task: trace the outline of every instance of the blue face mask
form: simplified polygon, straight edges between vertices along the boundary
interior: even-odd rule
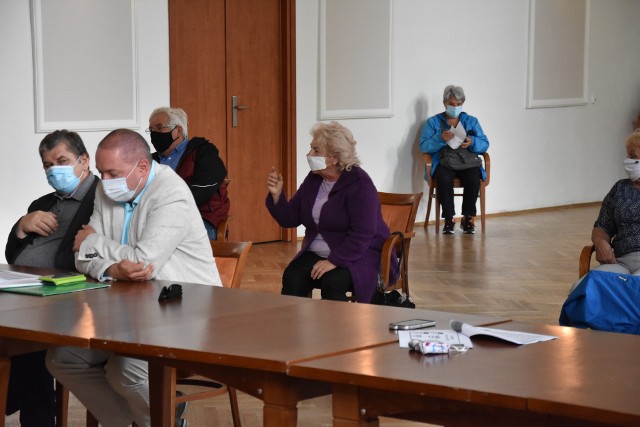
[[[449,117],[454,118],[458,118],[458,117],[462,111],[462,106],[455,106],[447,105],[446,108],[446,113]]]
[[[78,186],[80,182],[80,178],[75,175],[74,171],[75,165],[77,165],[80,159],[78,157],[78,161],[72,166],[65,165],[61,166],[51,166],[46,171],[47,181],[56,191],[62,194],[68,194],[74,191]]]

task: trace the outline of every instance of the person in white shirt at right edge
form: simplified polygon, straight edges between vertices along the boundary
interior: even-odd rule
[[[161,165],[152,160],[148,145],[142,136],[128,129],[118,129],[108,134],[99,144],[96,153],[96,166],[103,180],[96,191],[94,210],[89,223],[77,233],[73,249],[77,252],[76,269],[100,280],[144,281],[154,279],[222,286],[206,231],[192,195],[187,185],[169,166]],[[125,427],[134,422],[140,427],[150,427],[148,375],[147,361],[119,356],[110,352],[69,347],[50,349],[47,355],[47,369],[73,393],[104,427]]]
[[[627,155],[622,164],[629,178],[620,180],[615,183],[603,200],[598,216],[593,226],[591,238],[595,248],[596,260],[601,264],[593,269],[598,270],[625,274],[640,275],[640,218],[637,214],[640,210],[640,129],[637,129],[627,137],[625,145]],[[570,288],[570,293],[576,288],[583,278],[581,278]]]

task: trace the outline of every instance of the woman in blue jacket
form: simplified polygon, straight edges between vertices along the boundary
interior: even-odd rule
[[[462,216],[461,227],[465,233],[471,234],[475,233],[474,218],[476,214],[476,203],[480,186],[480,180],[487,178],[483,167],[475,167],[463,170],[453,170],[440,164],[440,155],[445,146],[449,145],[453,148],[467,149],[473,153],[480,154],[486,152],[489,147],[489,142],[476,118],[461,111],[466,98],[462,87],[450,85],[445,88],[443,95],[443,103],[446,111],[429,118],[423,127],[420,142],[420,148],[422,152],[430,154],[432,158],[432,177],[437,179],[437,186],[438,200],[442,208],[442,216],[445,220],[443,234],[453,234],[455,225],[454,217],[455,213],[454,200],[453,182],[456,177],[460,178],[464,188],[462,208]]]

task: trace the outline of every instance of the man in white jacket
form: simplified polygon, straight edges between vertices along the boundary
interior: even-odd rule
[[[89,224],[77,233],[74,245],[77,269],[99,280],[117,280],[140,281],[154,279],[222,286],[211,250],[207,234],[190,190],[182,179],[170,167],[153,162],[147,142],[137,132],[119,128],[107,135],[98,146],[96,154],[96,166],[103,180],[97,188],[93,212]],[[150,426],[148,376],[148,363],[136,359],[118,356],[109,352],[68,347],[49,350],[47,357],[47,367],[56,378],[71,390],[104,427],[128,427],[134,420],[139,427]]]

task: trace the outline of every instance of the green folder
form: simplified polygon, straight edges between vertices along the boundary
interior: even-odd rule
[[[0,291],[40,296],[46,296],[62,294],[100,288],[111,287],[110,283],[104,282],[95,283],[91,282],[76,282],[70,284],[53,286],[49,285],[18,287],[0,289]]]

